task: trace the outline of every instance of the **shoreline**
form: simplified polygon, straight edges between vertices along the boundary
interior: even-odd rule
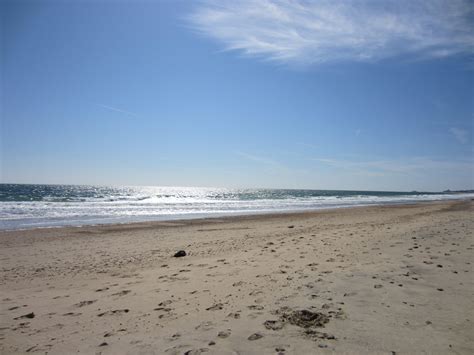
[[[303,214],[313,214],[321,212],[360,208],[371,208],[397,206],[406,206],[443,203],[458,202],[474,200],[474,197],[464,197],[442,200],[430,200],[407,202],[397,202],[366,204],[347,206],[329,206],[316,209],[280,211],[272,211],[258,212],[229,214],[225,213],[208,216],[203,216],[183,218],[180,216],[175,218],[138,221],[115,222],[105,223],[74,225],[41,226],[37,227],[8,229],[0,229],[0,237],[4,233],[32,231],[39,230],[79,228],[100,227],[109,227],[141,225],[154,224],[158,225],[164,223],[183,223],[187,221],[211,221],[217,219],[243,219],[255,217],[289,216]]]
[[[474,259],[474,201],[458,201],[376,206],[286,214],[259,215],[165,222],[151,222],[131,224],[38,229],[0,233],[0,281],[3,285],[0,303],[0,353],[37,353],[62,354],[71,352],[110,354],[134,353],[193,354],[222,354],[391,353],[469,354],[474,351]],[[186,257],[172,257],[179,250],[186,250]]]

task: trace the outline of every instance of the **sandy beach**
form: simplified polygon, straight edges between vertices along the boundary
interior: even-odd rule
[[[0,314],[0,353],[97,354],[293,354],[335,353],[362,354],[472,354],[474,350],[474,279],[473,274],[474,222],[473,201],[450,202],[340,209],[306,213],[68,228],[57,228],[7,232],[0,232],[1,305]],[[185,257],[173,257],[180,249],[187,253]]]

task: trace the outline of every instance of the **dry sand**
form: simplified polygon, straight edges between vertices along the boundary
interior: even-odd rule
[[[1,260],[0,352],[4,353],[173,354],[198,354],[202,352],[217,354],[409,353],[474,354],[473,201],[345,209],[310,213],[123,225],[0,232]],[[174,259],[173,254],[182,248],[189,255]]]

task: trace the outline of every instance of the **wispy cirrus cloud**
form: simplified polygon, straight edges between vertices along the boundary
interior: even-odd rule
[[[328,165],[334,168],[354,171],[360,173],[396,174],[400,174],[404,175],[418,173],[426,173],[426,171],[458,171],[474,172],[474,159],[442,160],[425,157],[411,157],[413,158],[399,159],[373,160],[363,161],[358,161],[329,158],[317,158],[312,160]]]
[[[464,129],[453,127],[449,129],[450,133],[454,136],[456,140],[460,142],[461,144],[465,144],[468,143],[468,131]]]
[[[276,167],[283,167],[283,165],[271,159],[264,157],[258,156],[253,154],[249,154],[244,152],[238,151],[236,151],[235,154],[248,160],[266,165]]]
[[[102,104],[97,104],[98,106],[108,110],[117,112],[131,116],[138,117],[138,116],[136,113],[128,111],[114,107]]]
[[[237,0],[231,1],[203,0],[188,19],[192,26],[200,32],[222,43],[226,50],[235,50],[245,54],[283,63],[308,65],[340,61],[373,61],[405,54],[410,54],[418,58],[445,57],[462,53],[474,53],[474,31],[473,26],[474,6],[471,0],[388,0],[384,1],[362,0],[317,0],[313,1],[299,0]]]

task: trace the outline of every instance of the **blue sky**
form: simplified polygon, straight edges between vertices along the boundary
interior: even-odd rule
[[[436,190],[473,188],[474,53],[473,2],[465,0],[402,1],[241,1],[225,2],[203,1],[18,1],[1,1],[2,40],[2,89],[1,182],[250,187],[387,190]]]

